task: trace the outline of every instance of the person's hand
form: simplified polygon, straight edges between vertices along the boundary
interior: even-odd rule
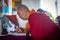
[[[20,33],[23,31],[19,28],[16,28],[15,32]]]

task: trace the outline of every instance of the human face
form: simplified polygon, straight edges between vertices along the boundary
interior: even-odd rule
[[[17,12],[20,18],[24,19],[22,20],[27,20],[29,16],[29,10],[25,7],[23,6],[17,10]]]

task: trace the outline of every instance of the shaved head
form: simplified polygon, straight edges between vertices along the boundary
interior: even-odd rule
[[[30,12],[28,8],[24,5],[21,5],[19,8],[18,6],[17,13],[21,19],[22,18],[23,20],[27,20],[29,16],[29,12]]]

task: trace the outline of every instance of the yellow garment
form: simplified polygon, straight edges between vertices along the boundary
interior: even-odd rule
[[[22,0],[12,0],[12,7],[14,10],[15,6],[15,2],[17,2],[17,3],[21,1]]]
[[[12,0],[12,7],[14,10],[15,6],[15,2],[16,1]]]
[[[15,2],[20,2],[22,0],[15,0]]]

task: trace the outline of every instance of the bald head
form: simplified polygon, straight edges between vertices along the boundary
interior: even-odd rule
[[[18,6],[17,13],[21,19],[22,18],[23,20],[27,20],[29,16],[29,12],[30,12],[28,8],[24,5],[21,5],[19,8]]]

